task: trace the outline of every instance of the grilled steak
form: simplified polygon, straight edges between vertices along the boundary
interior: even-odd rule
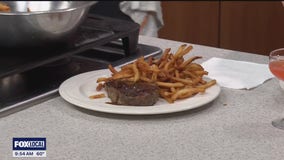
[[[113,80],[105,83],[105,88],[107,92],[108,96],[113,104],[125,105],[142,106],[149,106],[154,105],[157,101],[159,97],[158,86],[154,84],[150,83],[142,82],[133,82],[122,80]]]

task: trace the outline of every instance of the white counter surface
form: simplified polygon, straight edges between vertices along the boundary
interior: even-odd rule
[[[284,131],[273,127],[271,121],[284,115],[284,91],[280,89],[278,82],[274,78],[251,90],[235,90],[222,87],[219,97],[212,102],[200,108],[183,112],[162,115],[142,116],[132,116],[101,113],[80,109],[70,104],[59,96],[12,114],[0,117],[0,160],[8,160],[13,159],[12,154],[12,137],[46,137],[47,145],[47,157],[39,159],[58,160],[140,160],[190,160],[284,160]],[[268,57],[259,55],[198,45],[193,45],[192,55],[202,55],[204,61],[212,57],[217,57],[263,63],[268,63]],[[163,49],[171,47],[174,52],[183,43],[161,39],[140,36],[140,43],[157,46]],[[28,159],[37,159],[39,158],[24,158]]]

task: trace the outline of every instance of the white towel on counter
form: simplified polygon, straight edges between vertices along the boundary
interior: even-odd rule
[[[263,83],[267,80],[274,77],[271,73],[269,69],[268,64],[261,64],[249,62],[232,60],[219,58],[214,57],[201,64],[208,73],[208,77],[212,79],[216,79],[218,84],[223,87],[235,89],[250,89],[258,86]]]

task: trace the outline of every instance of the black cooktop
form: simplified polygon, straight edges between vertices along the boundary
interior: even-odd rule
[[[141,44],[138,44],[139,25],[131,22],[90,14],[78,30],[78,31],[68,43],[59,47],[42,49],[31,48],[25,49],[2,50],[0,57],[0,113],[11,109],[20,108],[33,102],[49,97],[57,92],[60,84],[67,79],[73,76],[84,72],[107,68],[108,63],[117,66],[132,61],[141,56],[145,57],[158,55],[162,52],[160,48]]]

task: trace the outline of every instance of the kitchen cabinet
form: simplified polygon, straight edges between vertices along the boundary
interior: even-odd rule
[[[184,1],[164,1],[161,2],[163,14],[164,23],[164,27],[159,31],[159,37],[162,38],[170,39],[179,41],[197,43],[212,46],[218,46],[218,37],[219,15],[218,11],[219,9],[219,1],[209,2],[196,2],[190,1],[192,2]]]
[[[273,49],[284,47],[284,8],[280,1],[231,1],[213,1],[215,2],[205,1],[197,2],[193,1],[189,2],[167,1],[162,1],[163,16],[165,25],[159,32],[159,37],[162,38],[177,40],[192,43],[205,45],[253,53],[267,55]]]

